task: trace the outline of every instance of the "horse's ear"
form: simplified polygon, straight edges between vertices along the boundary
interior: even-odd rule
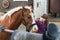
[[[23,4],[22,9],[22,16],[24,16],[24,12],[25,6]]]
[[[23,9],[25,9],[25,6],[22,6]]]

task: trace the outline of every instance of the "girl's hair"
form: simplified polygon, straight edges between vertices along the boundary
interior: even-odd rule
[[[47,14],[43,14],[41,17],[47,20],[45,22],[47,27],[48,23],[48,15]],[[47,31],[47,28],[46,29]]]
[[[47,14],[43,14],[41,17],[45,19],[49,18],[48,17],[48,15]]]

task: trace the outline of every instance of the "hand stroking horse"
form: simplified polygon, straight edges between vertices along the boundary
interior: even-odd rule
[[[17,29],[22,22],[25,26],[26,26],[32,23],[32,18],[30,14],[30,10],[28,6],[28,8],[26,7],[17,7],[12,9],[2,16],[0,16],[0,26],[3,26],[8,29],[13,30]],[[3,31],[1,32],[0,33],[0,40],[9,40],[9,39],[11,35],[12,34],[7,32]]]

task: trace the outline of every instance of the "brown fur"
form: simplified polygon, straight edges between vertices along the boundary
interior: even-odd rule
[[[24,23],[24,20],[23,22],[21,18],[23,18],[27,24],[31,24],[32,22],[32,18],[28,19],[28,16],[30,16],[29,13],[30,15],[30,10],[25,8],[24,11],[25,15],[24,13],[24,16],[22,16],[22,11],[24,10],[20,10],[14,13],[11,17],[11,18],[8,17],[7,15],[3,21],[0,21],[0,26],[4,26],[8,28],[9,29],[14,30],[18,28],[21,23],[25,24]],[[9,40],[9,39],[11,35],[12,34],[2,31],[4,32],[0,32],[0,40]],[[9,22],[10,19],[10,23]]]

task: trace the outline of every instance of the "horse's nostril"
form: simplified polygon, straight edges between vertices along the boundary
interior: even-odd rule
[[[28,19],[32,18],[30,17],[32,16],[28,16]]]

